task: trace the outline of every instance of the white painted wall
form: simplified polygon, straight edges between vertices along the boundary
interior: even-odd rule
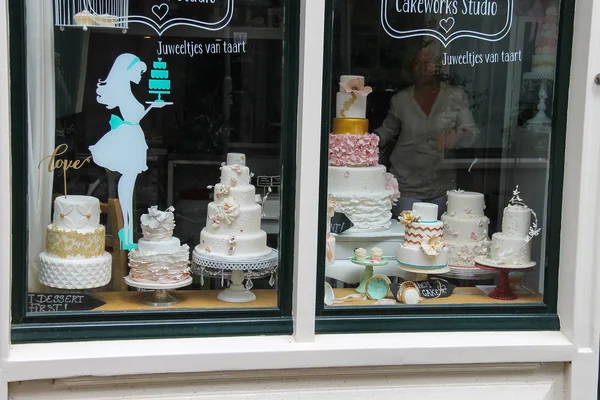
[[[475,399],[498,400],[564,400],[563,385],[563,364],[528,364],[518,364],[455,366],[397,367],[377,368],[295,370],[177,375],[65,379],[10,384],[10,400],[106,400],[111,399],[142,400],[190,400],[195,399],[226,400],[230,399],[283,400],[291,399],[298,400],[381,400],[385,399],[404,400],[420,399],[425,400],[464,400]]]

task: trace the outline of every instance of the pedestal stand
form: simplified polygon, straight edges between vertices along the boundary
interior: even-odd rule
[[[271,275],[270,285],[274,285],[274,273],[276,272],[278,263],[278,251],[273,249],[270,253],[266,255],[252,259],[229,259],[200,253],[194,250],[192,256],[192,273],[201,277],[201,282],[203,285],[204,277],[221,277],[222,282],[226,279],[231,281],[231,285],[216,297],[220,300],[226,302],[241,303],[254,301],[257,297],[250,291],[253,286],[251,279],[265,277]],[[246,285],[243,284],[244,279],[247,279]]]
[[[531,270],[536,264],[535,262],[519,265],[504,265],[496,263],[490,259],[478,259],[474,262],[476,266],[482,269],[492,271],[496,271],[500,273],[496,287],[489,295],[490,298],[501,300],[516,300],[518,297],[510,287],[509,277],[509,273],[515,271],[522,271]]]
[[[548,80],[552,80],[554,78],[554,74],[548,73],[530,73],[532,72],[523,74],[523,79],[527,81],[540,81],[540,85],[538,93],[539,102],[537,107],[538,111],[535,116],[526,122],[525,126],[531,130],[539,131],[539,129],[533,128],[532,125],[544,126],[550,129],[551,121],[545,113],[546,107],[547,92],[546,85]]]
[[[388,264],[387,258],[383,257],[380,261],[376,262],[372,262],[368,259],[364,260],[358,260],[355,258],[351,258],[351,262],[355,264],[365,266],[364,278],[360,284],[355,290],[358,293],[364,294],[366,291],[366,284],[369,279],[373,277],[374,273],[373,266],[384,266]]]
[[[169,293],[168,290],[178,289],[190,285],[192,282],[192,278],[190,277],[183,281],[169,284],[151,283],[145,283],[134,281],[128,275],[124,279],[126,284],[132,287],[151,290],[144,297],[142,301],[144,304],[157,307],[164,306],[171,306],[178,303],[179,299]]]

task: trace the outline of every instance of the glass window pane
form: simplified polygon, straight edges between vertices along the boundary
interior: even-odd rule
[[[331,64],[330,86],[324,90],[331,95],[328,159],[328,217],[325,262],[325,304],[332,310],[351,306],[384,306],[460,304],[534,304],[543,302],[546,244],[550,140],[552,136],[553,98],[559,17],[557,0],[538,0],[523,3],[510,0],[483,1],[333,0],[332,54],[325,61]]]
[[[28,11],[44,23],[39,35],[29,35],[29,48],[43,48],[45,53],[29,58],[29,81],[34,83],[39,75],[50,83],[42,90],[30,91],[30,120],[49,121],[56,129],[32,129],[28,138],[34,149],[29,155],[29,281],[28,314],[62,311],[88,311],[157,310],[159,306],[183,309],[252,308],[278,308],[277,288],[282,152],[284,0],[250,0],[239,4],[231,0],[153,3],[142,0],[58,0]]]

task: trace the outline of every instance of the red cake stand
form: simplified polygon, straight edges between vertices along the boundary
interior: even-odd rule
[[[525,263],[527,264],[513,265],[499,264],[488,258],[478,258],[474,261],[476,266],[484,270],[495,271],[500,273],[496,288],[488,295],[491,298],[502,300],[516,300],[518,297],[515,292],[511,289],[509,279],[509,273],[513,271],[524,271],[531,270],[536,264],[535,262]]]

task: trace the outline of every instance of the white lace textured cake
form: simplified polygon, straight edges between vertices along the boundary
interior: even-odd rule
[[[474,261],[476,257],[488,256],[490,243],[488,236],[489,219],[484,214],[484,195],[480,193],[457,190],[451,190],[447,196],[447,211],[442,215],[441,219],[444,224],[444,243],[448,250],[448,265],[457,268],[476,268]]]
[[[172,236],[175,225],[174,218],[174,208],[170,207],[164,211],[159,211],[157,205],[148,209],[149,213],[141,216],[141,224],[143,236],[138,242],[138,248],[129,252],[130,277],[133,281],[144,283],[172,284],[186,280],[190,276],[189,259],[189,245],[181,245],[180,240]]]
[[[438,206],[434,204],[417,202],[413,204],[412,211],[407,210],[403,211],[399,218],[400,222],[406,225],[404,242],[399,245],[397,252],[397,261],[403,266],[412,268],[433,269],[442,269],[447,267],[448,252],[443,243],[444,227],[443,222],[437,220]]]
[[[341,76],[340,81],[340,90],[336,95],[336,117],[333,121],[333,131],[330,135],[329,147],[328,191],[330,199],[336,203],[336,211],[344,213],[352,222],[355,230],[384,230],[390,228],[391,208],[399,196],[397,181],[392,175],[386,172],[386,168],[378,163],[378,154],[379,136],[368,133],[368,121],[365,117],[366,113],[366,98],[372,89],[364,86],[364,78],[360,76]]]
[[[266,232],[261,229],[262,210],[260,204],[256,203],[254,186],[250,184],[251,173],[245,163],[245,155],[238,153],[228,153],[226,163],[221,168],[221,176],[220,183],[214,186],[214,201],[209,203],[206,224],[200,235],[200,242],[196,247],[195,252],[234,259],[248,259],[267,255],[273,250],[266,245],[267,238]]]
[[[40,282],[46,286],[63,289],[84,289],[104,286],[109,283],[111,276],[111,255],[104,251],[105,245],[105,227],[99,224],[100,204],[98,199],[90,196],[69,195],[57,197],[54,202],[54,208],[53,223],[47,226],[46,239],[46,250],[40,254]]]

